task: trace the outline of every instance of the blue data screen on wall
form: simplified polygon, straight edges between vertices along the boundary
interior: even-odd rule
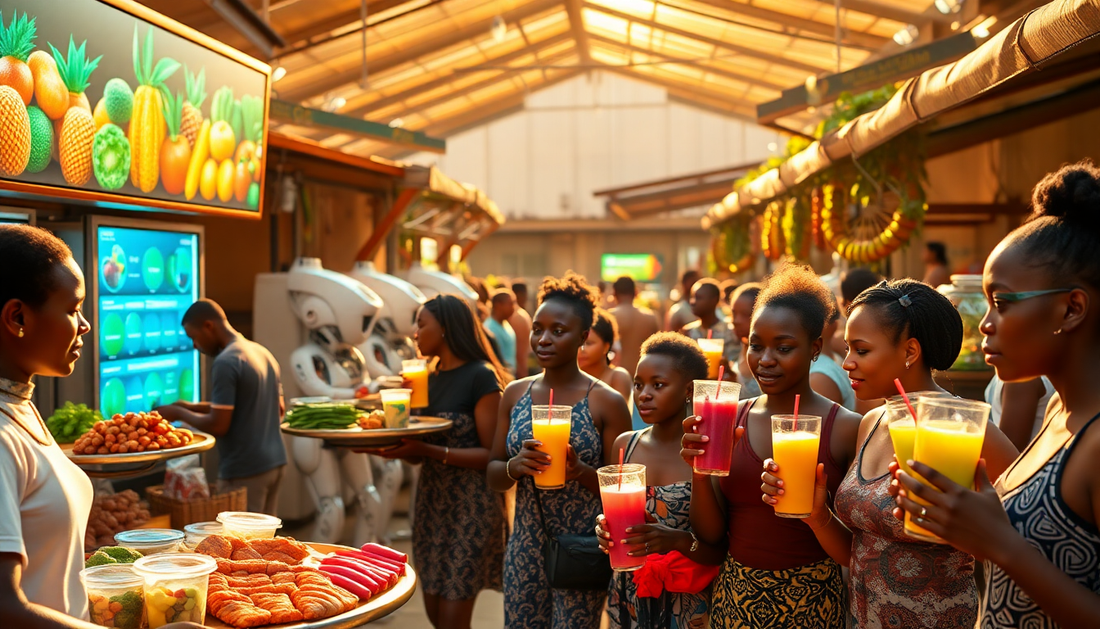
[[[96,235],[98,262],[98,312],[100,409],[106,418],[120,413],[145,411],[180,400],[199,401],[199,355],[182,329],[181,320],[184,313],[199,297],[199,236],[193,233],[99,226]]]

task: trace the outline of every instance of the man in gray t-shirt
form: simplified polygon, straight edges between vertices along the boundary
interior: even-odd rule
[[[183,327],[197,350],[213,358],[210,401],[196,404],[182,401],[156,410],[170,420],[185,422],[216,437],[216,446],[220,457],[218,491],[247,487],[248,511],[275,515],[279,486],[287,458],[279,427],[284,408],[278,364],[266,348],[243,337],[228,323],[224,311],[214,301],[203,299],[191,306],[183,317]]]

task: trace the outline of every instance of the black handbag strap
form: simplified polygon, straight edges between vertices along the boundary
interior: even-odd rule
[[[545,521],[543,509],[540,496],[540,491],[538,487],[534,485],[534,481],[533,477],[530,477],[532,482],[532,490],[534,494],[537,508],[542,529],[547,540],[553,540],[557,537],[551,535]]]

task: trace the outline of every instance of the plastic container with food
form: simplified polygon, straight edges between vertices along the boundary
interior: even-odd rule
[[[274,537],[277,530],[282,526],[280,518],[259,513],[245,512],[220,512],[216,520],[224,525],[224,535],[235,536],[246,539],[270,539]]]
[[[193,549],[200,543],[209,536],[222,534],[224,528],[222,523],[214,521],[210,522],[202,522],[190,524],[184,527],[185,537],[185,544],[188,548]]]
[[[205,616],[208,586],[208,575],[218,568],[214,558],[205,555],[192,553],[163,553],[144,557],[133,564],[133,570],[144,578],[144,597],[149,629],[156,629],[168,623],[189,621],[202,624]]]
[[[116,544],[123,547],[138,551],[143,555],[149,555],[168,552],[174,552],[178,550],[186,535],[181,531],[170,529],[136,529],[119,533],[114,536]]]
[[[80,577],[88,596],[91,621],[99,626],[123,629],[142,629],[145,625],[144,578],[135,572],[131,564],[107,564],[81,570]]]

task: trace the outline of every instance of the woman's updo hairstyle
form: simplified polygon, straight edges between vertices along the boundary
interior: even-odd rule
[[[785,264],[764,280],[764,285],[756,299],[753,312],[754,317],[766,307],[773,306],[789,308],[797,313],[810,339],[815,340],[821,336],[826,322],[836,309],[835,297],[824,283],[809,266],[794,264]]]
[[[537,301],[540,306],[546,301],[551,299],[560,300],[571,306],[581,321],[583,331],[590,330],[594,322],[596,309],[600,302],[599,294],[594,287],[587,283],[584,277],[570,270],[562,278],[546,277],[541,284],[537,297]]]
[[[960,354],[963,335],[963,326],[961,316],[948,298],[926,284],[910,279],[884,281],[861,292],[848,308],[849,317],[857,308],[864,307],[873,308],[881,325],[896,346],[904,333],[917,340],[920,345],[925,364],[932,369],[945,370],[951,367]]]
[[[1033,188],[1032,213],[1025,224],[1013,231],[1008,237],[1015,247],[1021,247],[1027,265],[1046,268],[1051,278],[1062,280],[1077,278],[1095,288],[1100,289],[1100,184],[1100,170],[1089,160],[1084,160],[1047,175]]]
[[[592,333],[610,346],[614,345],[615,340],[618,336],[618,327],[616,318],[608,311],[602,308],[597,308],[594,322],[591,328]],[[612,351],[610,348],[606,356],[609,363],[612,359]]]

